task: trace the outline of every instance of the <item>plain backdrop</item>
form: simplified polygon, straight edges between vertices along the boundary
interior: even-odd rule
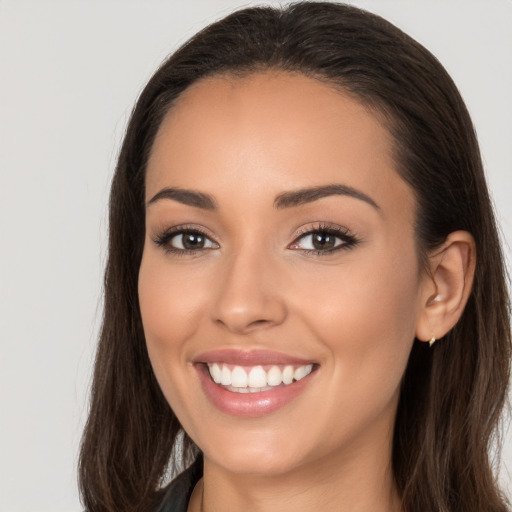
[[[78,445],[87,409],[87,395],[101,310],[101,284],[106,245],[108,188],[118,149],[131,107],[147,79],[165,56],[204,25],[247,3],[235,0],[144,0],[105,1],[0,0],[0,457],[0,511],[5,512],[52,511],[81,511],[76,488],[76,465]],[[441,60],[457,82],[472,114],[478,132],[488,177],[505,240],[512,241],[512,3],[507,0],[415,0],[403,1],[379,0],[351,2],[383,15],[424,44]],[[512,433],[507,431],[501,481],[512,495]],[[507,245],[507,257],[510,263],[512,253]]]

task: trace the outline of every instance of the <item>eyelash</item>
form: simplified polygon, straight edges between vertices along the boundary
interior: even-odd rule
[[[216,244],[206,232],[196,227],[182,225],[173,227],[164,231],[153,240],[155,244],[163,249],[166,253],[178,256],[195,255],[204,250],[210,250],[213,248],[185,249],[174,248],[170,243],[173,238],[180,235],[191,234],[203,237],[204,239],[209,240]]]
[[[325,250],[313,249],[296,249],[310,255],[321,256],[326,256],[342,250],[347,250],[356,246],[360,241],[346,228],[339,226],[321,223],[312,227],[308,227],[299,233],[290,246],[296,245],[298,241],[308,236],[315,234],[329,235],[339,239],[343,242],[330,249]]]
[[[154,243],[158,246],[163,248],[166,253],[178,256],[196,255],[200,252],[218,248],[218,244],[204,231],[195,227],[183,225],[173,227],[164,231],[153,239]],[[326,256],[342,250],[347,250],[356,246],[360,242],[348,229],[336,226],[320,223],[318,225],[302,230],[288,247],[292,247],[307,236],[315,234],[331,235],[343,242],[328,250],[294,248],[293,250],[299,250],[306,254],[318,256]],[[181,249],[173,247],[170,243],[173,238],[184,234],[191,234],[200,236],[216,245],[216,247],[204,247],[197,249]]]

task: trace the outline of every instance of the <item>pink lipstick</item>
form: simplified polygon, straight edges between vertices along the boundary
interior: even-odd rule
[[[319,367],[313,361],[294,357],[282,353],[267,351],[250,351],[223,349],[200,354],[194,361],[204,392],[215,407],[227,414],[248,417],[254,417],[268,414],[286,405],[303,392],[311,381],[313,372]]]

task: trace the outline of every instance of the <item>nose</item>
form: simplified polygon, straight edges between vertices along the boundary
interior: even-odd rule
[[[218,276],[218,292],[215,296],[212,314],[212,318],[214,322],[233,333],[240,334],[248,334],[252,332],[281,324],[287,316],[285,297],[279,284],[279,270],[272,258],[258,253],[257,249],[243,252],[233,256],[223,263],[223,267]]]

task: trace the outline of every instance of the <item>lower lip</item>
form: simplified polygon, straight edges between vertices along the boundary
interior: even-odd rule
[[[211,378],[205,364],[199,364],[195,366],[198,372],[204,392],[216,408],[225,413],[231,415],[245,417],[255,417],[267,415],[285,406],[301,393],[309,383],[314,371],[302,379],[291,384],[278,387],[271,390],[253,393],[243,393],[231,392],[216,384]]]

